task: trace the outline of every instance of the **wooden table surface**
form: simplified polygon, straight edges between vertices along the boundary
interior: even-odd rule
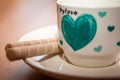
[[[11,62],[6,58],[6,55],[4,49],[5,45],[9,42],[15,42],[19,40],[23,35],[29,32],[37,29],[42,27],[54,24],[56,24],[56,20],[55,3],[56,0],[21,0],[0,0],[0,4],[4,4],[2,5],[0,5],[0,80],[56,80],[52,78],[42,74],[33,69],[26,64],[23,60]],[[1,8],[2,6],[2,10]],[[51,20],[52,19],[54,20]]]

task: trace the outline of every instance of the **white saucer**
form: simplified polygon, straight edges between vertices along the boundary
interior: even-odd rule
[[[67,62],[64,58],[64,57],[60,56],[63,54],[61,53],[61,54],[57,55],[59,54],[53,55],[46,55],[40,56],[29,58],[28,58],[24,61],[33,68],[44,74],[55,78],[62,79],[69,79],[73,80],[82,78],[120,78],[120,61],[119,61],[116,63],[108,67],[98,68],[92,68],[78,67],[71,64]],[[40,39],[45,39],[53,37],[55,37],[57,32],[57,28],[56,25],[52,25],[54,26],[50,26],[36,30],[25,35],[18,41],[22,41],[31,40]]]

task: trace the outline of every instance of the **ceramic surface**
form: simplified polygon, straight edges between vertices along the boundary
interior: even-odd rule
[[[100,68],[94,68],[80,67],[73,65],[67,61],[66,60],[64,56],[63,57],[63,53],[59,54],[53,55],[48,55],[38,56],[30,58],[25,59],[25,62],[34,69],[35,69],[41,73],[42,73],[49,76],[60,79],[68,79],[73,80],[77,79],[79,80],[81,78],[116,78],[120,77],[120,61],[118,61],[114,64],[111,65],[111,66]],[[19,41],[35,40],[38,39],[45,39],[49,38],[54,37],[57,35],[57,29],[56,25],[52,25],[54,26],[50,26],[36,30],[29,33],[28,33],[22,37],[21,37]]]
[[[92,1],[86,0],[80,0],[82,1],[76,0],[77,1],[69,0],[58,0],[57,3],[57,9],[59,34],[59,44],[60,46],[63,50],[67,59],[72,63],[78,66],[95,67],[102,67],[110,65],[114,63],[118,58],[118,57],[120,50],[120,36],[119,38],[120,30],[120,16],[119,18],[120,10],[120,4],[117,3],[120,2],[120,1],[108,0],[110,1],[98,0],[90,0]],[[79,3],[80,3],[80,5],[76,5]],[[97,5],[97,4],[101,4],[102,5]]]

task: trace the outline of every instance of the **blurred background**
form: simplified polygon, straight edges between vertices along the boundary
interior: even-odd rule
[[[45,76],[46,75],[41,74],[38,72],[34,70],[26,64],[21,60],[22,61],[9,62],[6,57],[4,49],[5,45],[9,42],[15,42],[19,40],[20,38],[21,37],[27,33],[40,28],[47,26],[56,24],[56,0],[0,0],[0,74],[0,80],[34,80],[32,79],[38,80],[42,79],[46,80],[50,79],[54,80],[53,79]]]
[[[28,27],[28,25],[30,29],[32,25],[33,28],[33,26],[36,27],[41,26],[45,26],[53,24],[57,23],[56,22],[56,6],[55,1],[57,0],[0,0],[0,23],[4,25],[5,26],[7,26],[8,23],[9,27],[12,26],[24,26],[24,28]]]
[[[8,37],[7,35],[7,39],[9,36],[9,41],[13,40],[12,39],[12,38],[16,38],[17,37],[17,39],[18,39],[26,33],[32,31],[30,30],[34,30],[45,26],[56,24],[56,6],[55,1],[57,0],[0,0],[0,40],[1,42],[3,38],[1,37],[5,37],[5,33],[9,35]],[[17,36],[14,36],[13,37],[11,36],[15,34],[17,34]],[[4,40],[5,42],[5,39]]]

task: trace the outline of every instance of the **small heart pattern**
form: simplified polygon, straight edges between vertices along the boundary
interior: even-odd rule
[[[106,16],[107,12],[103,11],[105,12],[100,11],[99,13],[98,11],[98,15],[102,18]]]
[[[63,45],[63,41],[61,40],[59,40],[60,45]]]
[[[101,52],[102,48],[101,44],[100,46],[94,48],[94,51],[97,52]]]
[[[120,46],[120,40],[118,43],[117,41],[117,46]]]
[[[78,50],[85,47],[87,45],[92,41],[96,33],[97,27],[96,19],[90,14],[82,14],[84,15],[79,15],[75,21],[70,15],[65,15],[62,17],[61,26],[63,36],[66,41],[71,47],[74,51]]]
[[[115,26],[108,26],[108,31],[111,32],[115,29]]]

